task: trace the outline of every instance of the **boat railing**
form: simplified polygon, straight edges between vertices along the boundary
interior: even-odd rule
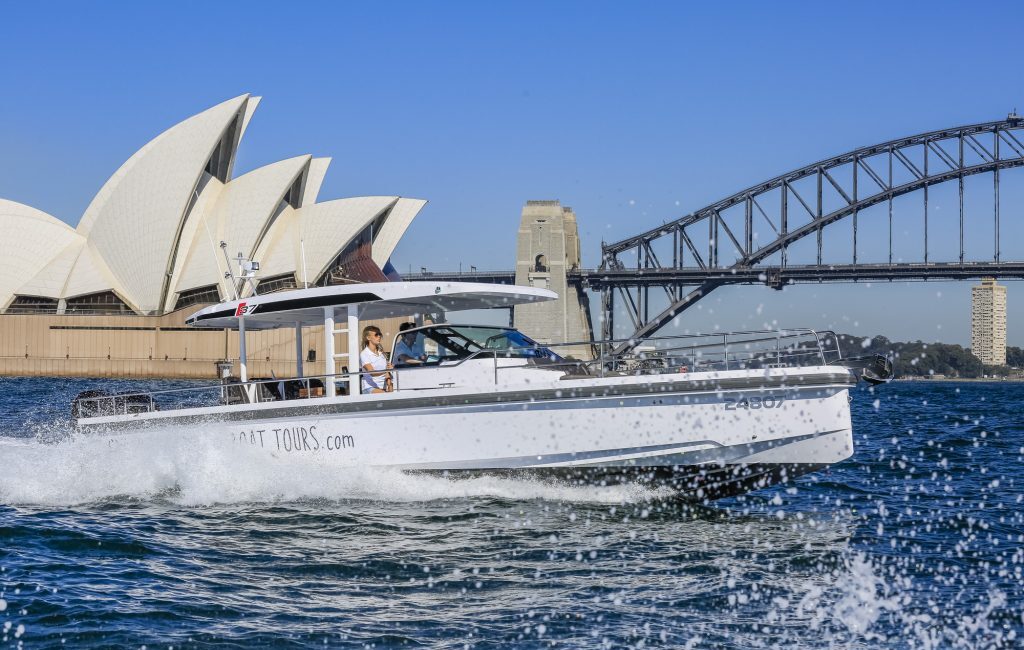
[[[831,364],[841,359],[837,336],[832,331],[792,330],[783,330],[674,335],[641,339],[621,339],[537,345],[524,348],[480,349],[464,358],[447,362],[444,367],[450,369],[482,359],[492,359],[494,384],[501,383],[502,372],[524,368],[522,364],[500,364],[501,359],[525,358],[546,369],[562,371],[564,376],[609,376],[709,372],[762,368],[766,369]],[[365,370],[299,377],[251,379],[245,382],[234,380],[201,386],[135,393],[82,395],[73,402],[73,416],[80,418],[110,416],[225,405],[266,403],[346,395],[348,385],[359,386],[364,375],[378,375]],[[396,390],[402,391],[402,376],[438,367],[429,365],[401,367],[389,370]]]
[[[689,334],[638,339],[618,339],[537,345],[535,357],[543,357],[546,351],[554,352],[563,359],[544,363],[548,367],[563,366],[580,374],[603,376],[611,374],[659,374],[669,372],[705,372],[768,368],[781,368],[833,364],[842,358],[837,336],[831,331],[818,331],[806,329],[743,331],[706,334]]]
[[[331,395],[330,388],[334,387],[334,396],[347,396],[350,383],[359,386],[364,376],[378,376],[381,371],[353,371],[331,374],[311,375],[300,377],[250,379],[244,382],[234,379],[206,385],[153,391],[109,394],[90,391],[75,398],[72,408],[72,415],[77,418],[101,417],[172,410],[242,404],[252,404],[321,398]],[[417,367],[388,368],[397,388],[400,374],[421,369]],[[447,367],[454,367],[471,360],[467,358]]]
[[[73,416],[81,418],[133,414],[159,411],[241,404],[253,404],[300,399],[312,399],[327,396],[328,387],[346,382],[352,377],[358,384],[360,376],[374,374],[359,371],[299,377],[250,379],[244,382],[232,380],[200,386],[143,392],[78,396],[72,407]],[[343,386],[338,394],[347,394]]]

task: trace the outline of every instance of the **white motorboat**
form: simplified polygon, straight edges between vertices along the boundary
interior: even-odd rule
[[[551,291],[536,288],[468,283],[397,282],[320,287],[251,297],[210,306],[187,318],[188,326],[239,330],[238,380],[181,391],[110,395],[84,392],[72,407],[80,431],[115,436],[153,429],[222,445],[225,452],[246,448],[275,457],[338,468],[384,467],[456,477],[484,473],[589,483],[633,481],[667,486],[690,498],[714,498],[756,489],[843,461],[853,453],[849,389],[861,378],[881,382],[892,370],[886,359],[842,360],[834,334],[800,330],[666,337],[630,342],[631,350],[622,354],[620,342],[604,341],[582,344],[591,354],[585,359],[562,358],[558,349],[581,350],[581,343],[542,346],[513,328],[435,323],[412,328],[424,362],[392,370],[393,391],[360,395],[359,364],[336,352],[335,336],[347,335],[348,350],[360,350],[360,326],[385,317],[442,314],[471,309],[504,308],[558,297]],[[248,377],[244,331],[283,327],[296,328],[297,378],[256,379]],[[302,376],[302,328],[324,326],[325,375]]]

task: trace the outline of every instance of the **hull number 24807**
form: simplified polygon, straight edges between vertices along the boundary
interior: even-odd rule
[[[767,409],[776,408],[780,408],[785,400],[781,397],[768,396],[764,397],[755,397],[735,399],[727,398],[724,400],[726,410],[749,409],[759,409],[763,408]]]

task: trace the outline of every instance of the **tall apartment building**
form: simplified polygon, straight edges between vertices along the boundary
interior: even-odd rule
[[[995,278],[983,278],[980,285],[972,287],[972,311],[971,352],[986,365],[1006,365],[1006,287],[996,284]]]

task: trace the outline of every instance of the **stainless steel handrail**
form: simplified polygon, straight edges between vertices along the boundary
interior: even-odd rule
[[[226,394],[230,389],[237,388],[245,392],[254,387],[251,403],[256,403],[292,400],[262,399],[258,387],[265,385],[272,385],[297,382],[305,385],[307,395],[296,399],[315,399],[328,396],[326,389],[324,396],[312,396],[312,380],[321,380],[325,388],[332,383],[354,377],[358,383],[360,376],[374,374],[381,371],[358,371],[353,372],[278,378],[251,380],[245,382],[219,383],[203,386],[98,396],[78,399],[81,411],[87,410],[86,405],[93,405],[96,415],[83,417],[100,417],[119,413],[124,414],[129,413],[129,406],[134,406],[132,398],[148,397],[148,408],[142,412],[152,412],[156,410],[155,396],[162,396],[205,393],[217,391],[222,403],[227,400]],[[102,414],[100,406],[108,402],[112,407]],[[194,407],[192,405],[184,405],[170,409],[175,410]]]

